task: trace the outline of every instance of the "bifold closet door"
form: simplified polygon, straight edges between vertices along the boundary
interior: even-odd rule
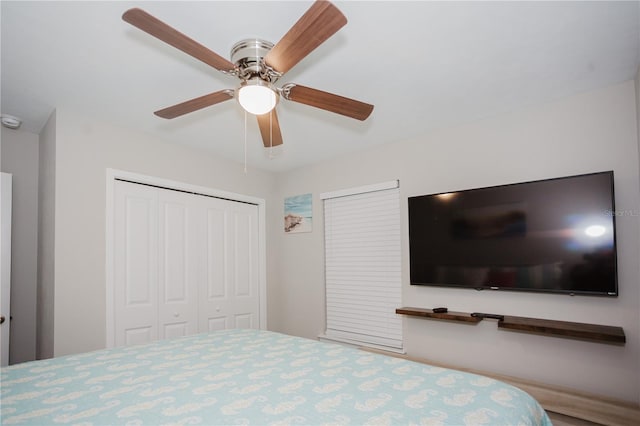
[[[114,220],[115,224],[114,325],[116,346],[139,343],[225,328],[259,328],[258,225],[257,206],[243,203],[120,181],[115,185]]]
[[[201,261],[200,244],[202,237],[198,224],[202,219],[201,209],[195,195],[180,192],[153,188],[158,194],[158,305],[159,339],[177,337],[196,333],[198,329],[198,284],[201,280],[198,274]]]
[[[200,288],[199,321],[200,331],[211,331],[230,328],[259,328],[259,290],[258,209],[255,205],[206,197],[203,201],[205,218],[204,227],[205,247],[200,251],[205,257],[201,265],[203,278]]]
[[[158,272],[159,268],[158,255],[158,191],[148,187],[119,181],[115,186],[114,223],[115,227],[114,244],[114,309],[113,316],[116,346],[144,343],[158,339]]]

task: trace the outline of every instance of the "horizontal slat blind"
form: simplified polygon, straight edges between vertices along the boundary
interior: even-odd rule
[[[401,305],[401,258],[400,233],[399,188],[395,188],[324,199],[327,331],[326,336],[397,348],[402,348],[402,320],[395,313],[395,308]]]

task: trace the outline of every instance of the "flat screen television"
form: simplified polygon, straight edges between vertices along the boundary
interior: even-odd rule
[[[437,194],[408,197],[410,255],[410,280],[412,285],[457,287],[481,290],[512,290],[610,296],[618,296],[613,171],[596,173]]]

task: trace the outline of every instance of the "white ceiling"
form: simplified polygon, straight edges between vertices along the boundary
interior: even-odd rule
[[[640,62],[640,3],[636,1],[611,2],[464,2],[337,1],[349,23],[284,76],[279,83],[294,82],[374,104],[376,109],[364,123],[286,100],[277,107],[285,145],[270,154],[263,146],[254,119],[250,117],[248,128],[248,165],[272,171],[289,170],[342,154],[411,138],[438,129],[635,78]],[[146,132],[172,143],[191,145],[240,162],[244,160],[244,116],[237,102],[226,102],[170,121],[153,116],[152,111],[224,88],[235,88],[237,79],[226,76],[120,20],[126,9],[138,6],[226,58],[232,45],[243,38],[256,37],[277,42],[312,3],[308,1],[156,2],[35,2],[1,1],[1,112],[22,118],[26,130],[38,133],[55,107],[63,107],[91,115],[109,123]]]

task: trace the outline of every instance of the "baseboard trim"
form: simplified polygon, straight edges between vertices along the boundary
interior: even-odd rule
[[[349,339],[326,335],[327,334],[321,334],[317,336],[317,340],[328,342],[337,343],[357,348],[368,348],[381,353],[387,353],[406,354],[403,348],[397,348],[381,345],[370,343],[365,343],[360,341]]]
[[[388,355],[426,364],[478,374],[499,380],[520,388],[535,398],[545,410],[583,420],[610,426],[628,426],[637,425],[640,418],[640,406],[614,399],[599,396],[561,387],[549,385],[515,377],[449,365],[407,355],[384,352],[375,349],[362,347],[361,350]]]

